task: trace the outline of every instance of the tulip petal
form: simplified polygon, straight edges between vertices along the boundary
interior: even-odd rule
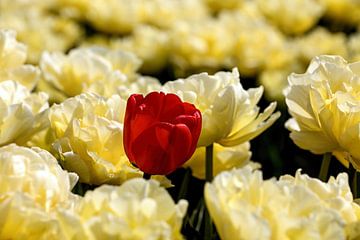
[[[191,156],[194,152],[196,147],[196,143],[193,143],[193,139],[192,134],[187,126],[183,124],[176,124],[171,136],[169,148],[168,152],[171,154],[171,159],[174,160],[170,162],[173,164],[177,164],[172,166],[172,168],[176,169],[177,168],[184,164]]]
[[[164,122],[172,122],[179,114],[183,114],[184,112],[184,103],[182,103],[180,98],[176,95],[174,94],[167,94],[164,99],[160,115],[160,120]]]
[[[161,123],[153,124],[153,126],[143,131],[133,142],[131,148],[131,152],[135,153],[137,159],[129,159],[133,162],[143,171],[150,174],[160,174],[165,175],[173,171],[185,162],[192,144],[192,138],[190,130],[186,125],[182,124],[173,125],[168,123]]]
[[[155,117],[159,117],[164,100],[164,98],[165,94],[161,92],[152,92],[145,96],[143,104],[144,104],[145,112],[149,114],[151,114]]]
[[[199,138],[201,131],[201,126],[202,128],[201,121],[202,121],[201,117],[201,113],[197,110],[198,111],[194,113],[193,116],[189,115],[184,115],[178,116],[175,120],[176,123],[179,124],[181,123],[186,125],[192,135],[192,140],[193,142],[191,150],[189,152],[189,157],[188,155],[189,159],[194,152],[196,148],[198,138]]]
[[[124,124],[129,125],[131,124],[133,118],[136,116],[134,112],[140,101],[141,103],[143,99],[143,96],[139,94],[134,94],[130,96],[127,102],[126,111],[124,120]],[[126,128],[125,130],[124,128],[124,137],[125,141],[123,142],[129,142],[131,134],[127,132],[131,129],[130,128]]]

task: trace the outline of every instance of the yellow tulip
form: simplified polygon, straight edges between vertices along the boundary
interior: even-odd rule
[[[57,161],[50,153],[39,148],[26,148],[12,144],[0,148],[0,214],[1,218],[0,225],[0,239],[64,239],[65,235],[61,229],[55,213],[59,208],[71,211],[75,208],[78,197],[71,193],[71,190],[78,180],[78,176],[73,173],[68,173],[61,168]]]
[[[286,123],[286,127],[291,131],[290,136],[293,141],[300,147],[316,154],[322,154],[330,152],[337,156],[348,156],[342,160],[346,165],[349,160],[355,168],[360,169],[360,136],[359,132],[360,120],[359,96],[360,88],[359,82],[360,70],[360,62],[349,64],[340,56],[320,56],[315,57],[304,74],[291,74],[288,79],[289,85],[285,92],[286,101],[289,111],[293,118],[289,119]]]
[[[264,181],[260,170],[253,170],[249,165],[241,169],[223,172],[216,176],[212,183],[207,183],[205,187],[205,201],[221,239],[296,239],[345,239],[345,226],[358,221],[360,214],[360,207],[353,200],[348,183],[348,176],[344,173],[339,174],[336,179],[332,176],[326,184],[315,178],[310,177],[298,170],[295,177],[286,175],[277,180],[273,178]]]
[[[75,172],[79,175],[81,182],[99,185],[103,183],[120,183],[130,177],[141,176],[141,172],[130,164],[125,154],[123,147],[123,120],[126,106],[126,102],[117,95],[107,99],[94,94],[82,94],[73,98],[69,98],[59,105],[53,105],[50,110],[49,117],[52,129],[55,135],[55,141],[53,144],[54,151],[59,155],[60,162],[65,169]]]
[[[13,80],[18,82],[25,86],[30,90],[34,88],[38,81],[40,77],[40,72],[38,68],[34,66],[30,65],[25,65],[27,54],[27,47],[21,43],[16,40],[16,32],[12,30],[0,30],[0,81]]]
[[[183,239],[180,231],[182,223],[188,204],[186,200],[180,200],[176,205],[171,197],[165,189],[159,186],[159,182],[152,180],[147,181],[140,178],[136,178],[127,181],[120,186],[114,186],[104,185],[99,187],[93,191],[88,191],[80,203],[76,213],[80,218],[81,224],[87,229],[90,239],[108,239],[112,238],[128,240],[157,239],[171,240],[174,239]]]
[[[284,0],[257,0],[259,8],[266,18],[285,33],[290,34],[301,34],[305,32],[315,25],[323,13],[324,7],[321,1],[313,0],[294,0],[290,1]],[[280,16],[279,12],[283,13]]]
[[[8,80],[6,81],[0,82],[0,105],[1,109],[0,120],[0,146],[15,142],[20,145],[24,145],[27,141],[31,139],[34,134],[46,128],[49,124],[47,116],[48,110],[47,94],[43,92],[37,93],[32,93],[24,86],[17,82]]]

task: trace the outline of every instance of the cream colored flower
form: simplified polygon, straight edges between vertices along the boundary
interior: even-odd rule
[[[49,117],[51,123],[51,127],[54,132],[56,140],[53,146],[56,153],[59,154],[60,162],[65,169],[75,172],[79,175],[81,182],[99,185],[106,182],[119,184],[130,177],[141,176],[141,172],[130,164],[125,154],[123,147],[123,120],[126,106],[126,102],[117,95],[107,99],[94,94],[83,94],[68,99],[59,105],[52,106],[50,110]]]
[[[150,74],[160,72],[165,67],[168,62],[168,57],[170,49],[170,43],[169,34],[165,31],[146,25],[140,25],[135,28],[133,32],[130,36],[120,39],[115,39],[110,42],[111,48],[116,49],[120,49],[131,52],[135,53],[143,62],[141,68],[141,72]]]
[[[220,21],[213,19],[204,19],[203,21],[193,22],[181,22],[176,24],[170,33],[171,43],[171,61],[175,68],[176,74],[182,76],[189,72],[199,69],[204,70],[210,69],[214,71],[231,65],[231,55],[233,51],[235,40],[231,31]]]
[[[259,114],[260,108],[256,105],[260,99],[263,92],[263,87],[244,90],[240,83],[239,74],[236,68],[231,72],[219,72],[214,75],[209,75],[205,73],[190,76],[189,78],[166,82],[162,90],[177,94],[184,101],[192,103],[202,112],[202,129],[198,144],[198,146],[207,146],[215,142],[225,146],[235,146],[250,140],[257,136],[273,124],[274,121],[280,116],[279,112],[272,114],[277,106],[275,102],[271,103],[263,112]]]
[[[249,141],[244,143],[230,147],[224,147],[219,144],[215,143],[214,145],[213,168],[213,175],[215,176],[221,172],[227,170],[234,168],[242,167],[248,164],[253,164],[250,160],[251,154]],[[205,147],[199,147],[195,152],[191,158],[185,163],[183,167],[190,167],[192,171],[192,175],[196,177],[201,179],[205,179]]]
[[[23,10],[30,11],[36,10],[39,11],[45,11],[55,6],[55,3],[60,0],[50,0],[46,1],[40,0],[2,0],[0,4],[0,9],[2,13],[18,11],[25,11]]]
[[[147,14],[146,21],[151,24],[164,29],[173,29],[176,25],[177,22],[196,22],[203,19],[209,17],[208,7],[203,3],[203,0],[146,0],[145,3],[145,10]]]
[[[70,239],[72,238],[66,238],[67,234],[62,228],[57,219],[56,215],[51,212],[46,212],[32,197],[25,193],[21,192],[16,192],[9,194],[0,194],[0,214],[1,218],[0,225],[0,239],[52,239],[57,240]],[[41,179],[45,182],[49,179]]]
[[[349,36],[347,43],[348,50],[349,54],[349,57],[350,61],[360,61],[360,33],[358,32]]]
[[[299,38],[295,40],[295,44],[294,48],[298,51],[298,56],[304,65],[307,66],[311,59],[319,55],[328,54],[335,55],[339,55],[347,59],[348,53],[345,34],[341,33],[332,33],[324,28],[319,27],[316,28],[308,34]]]
[[[289,61],[287,66],[284,66],[280,68],[266,69],[259,74],[257,81],[264,87],[265,91],[265,97],[269,100],[275,100],[283,102],[284,101],[284,97],[283,93],[284,89],[288,86],[287,78],[290,73],[295,72],[300,72],[304,71],[302,63],[296,59],[295,60],[295,54],[293,60]]]
[[[353,223],[346,226],[346,231],[347,239],[352,240],[356,240],[360,238],[360,220],[358,221]]]
[[[82,21],[86,20],[86,16],[88,11],[90,11],[89,7],[91,2],[91,0],[54,0],[55,2],[54,7],[53,5],[52,9],[56,8],[61,10],[60,11],[64,12],[74,18]]]
[[[7,80],[9,81],[0,82],[0,107],[1,111],[0,118],[0,146],[14,142],[20,145],[25,144],[35,133],[40,131],[48,126],[47,111],[48,107],[47,96],[44,92],[33,94],[24,86],[14,81]]]
[[[289,119],[285,126],[291,131],[290,137],[298,146],[317,154],[322,154],[327,152],[331,152],[338,156],[341,155],[349,155],[346,160],[351,162],[358,169],[360,169],[360,153],[358,145],[360,144],[359,131],[360,116],[359,99],[359,90],[360,62],[349,64],[339,56],[321,56],[315,57],[304,74],[291,74],[288,79],[289,85],[285,92],[286,102],[290,113],[293,118]]]
[[[103,185],[92,191],[87,191],[85,195],[79,202],[79,204],[75,211],[59,211],[56,219],[61,225],[61,230],[67,234],[67,239],[122,239],[126,240],[161,239],[167,240],[178,239],[183,239],[180,230],[182,225],[182,221],[187,209],[188,203],[186,200],[180,200],[176,205],[171,197],[165,189],[161,187],[159,182],[152,180],[147,181],[140,178],[136,178],[125,182],[120,186]]]
[[[40,65],[45,80],[53,85],[58,90],[69,96],[75,96],[86,91],[93,84],[101,84],[106,85],[106,82],[115,82],[120,85],[128,80],[128,78],[135,78],[135,72],[141,64],[140,60],[134,55],[130,53],[119,51],[113,51],[103,48],[94,48],[82,48],[73,50],[67,55],[59,52],[51,53],[45,52],[41,58]]]
[[[229,9],[233,10],[234,9],[240,8],[243,3],[244,5],[244,1],[242,0],[225,0],[221,1],[215,0],[203,0],[207,5],[213,12],[219,12],[223,10]]]
[[[43,51],[65,51],[72,47],[81,36],[82,32],[79,26],[73,21],[69,19],[49,14],[40,9],[24,8],[19,8],[12,11],[7,11],[1,12],[0,19],[0,28],[10,28],[16,30],[18,40],[25,43],[28,47],[28,51],[27,62],[34,63],[38,63],[38,62]]]
[[[105,5],[102,0],[92,0],[87,2],[86,17],[89,22],[97,29],[104,32],[113,33],[127,33],[131,32],[134,27],[139,24],[145,21],[146,17],[145,4],[146,1],[142,0],[134,0],[130,1],[124,0],[108,0]]]
[[[278,182],[279,185],[284,188],[298,187],[302,187],[307,188],[311,191],[320,199],[319,201],[327,207],[337,211],[341,216],[343,220],[347,223],[352,223],[358,220],[360,216],[360,206],[356,203],[355,203],[348,183],[349,183],[347,174],[341,172],[336,178],[332,177],[325,183],[316,178],[312,178],[305,174],[301,174],[301,170],[297,170],[297,171],[294,177],[290,175],[285,175],[281,176]]]
[[[186,200],[180,200],[178,204],[175,204],[171,197],[165,189],[159,186],[159,182],[153,180],[147,181],[140,178],[129,180],[117,187],[105,185],[99,187],[93,191],[88,191],[82,200],[76,213],[81,218],[81,223],[88,232],[88,239],[127,239],[131,240],[154,239],[182,239],[180,231],[182,223],[188,204]]]
[[[266,70],[261,73],[258,80],[259,80],[260,84],[264,86],[265,90],[265,95],[267,99],[274,100],[278,100],[280,101],[284,99],[283,92],[283,91],[287,86],[287,77],[291,72],[290,70],[286,69],[287,70],[281,69],[277,69],[275,70]]]
[[[47,212],[61,205],[64,207],[72,204],[70,200],[76,198],[71,192],[79,177],[76,174],[67,172],[62,170],[56,159],[48,152],[39,148],[30,148],[22,147],[12,144],[0,148],[0,195],[4,195],[4,196],[13,192],[21,192],[32,199]]]
[[[131,94],[137,93],[141,94],[145,94],[149,93],[153,91],[159,91],[162,86],[158,79],[150,77],[140,76],[134,81],[130,81],[124,76],[119,76],[115,74],[106,80],[106,85],[102,82],[98,81],[91,84],[89,86],[84,92],[95,93],[105,97],[110,97],[115,94],[120,95],[123,99],[127,99]]]
[[[136,73],[142,65],[142,61],[139,57],[134,54],[130,52],[119,49],[114,50],[102,47],[95,47],[97,46],[86,49],[85,47],[84,51],[89,51],[93,53],[98,56],[100,56],[105,59],[111,64],[112,68],[112,70],[117,70],[122,71],[120,72],[124,74],[131,80],[135,80],[137,77]]]
[[[141,64],[141,60],[132,53],[119,50],[112,50],[100,47],[90,47],[86,48],[73,49],[68,55],[61,53],[44,53],[41,60],[40,64],[45,81],[41,81],[39,85],[39,89],[49,92],[56,103],[65,100],[66,96],[75,96],[82,93],[95,93],[106,97],[110,97],[114,94],[118,94],[126,99],[131,93],[146,93],[160,89],[161,85],[157,79],[140,75],[136,72],[139,68]]]
[[[12,30],[0,30],[0,45],[1,49],[0,54],[0,64],[1,70],[11,68],[17,67],[21,65],[25,62],[26,58],[26,47],[24,44],[20,43],[16,40],[16,32]]]
[[[246,11],[241,10],[222,13],[219,17],[223,27],[226,26],[227,30],[231,33],[234,44],[230,51],[232,63],[238,67],[241,74],[249,76],[253,76],[265,69],[273,69],[282,68],[288,64],[294,58],[292,49],[284,35],[258,15],[258,13],[250,6],[248,6]]]
[[[323,0],[319,1],[325,6],[325,16],[329,19],[337,23],[341,23],[350,24],[356,26],[359,24],[360,20],[360,5],[358,0]]]
[[[320,2],[316,0],[294,0],[290,1],[284,0],[257,0],[259,8],[269,21],[281,29],[284,33],[291,34],[301,34],[308,30],[315,25],[322,15],[324,10],[324,6]]]
[[[173,27],[177,21],[194,21],[208,16],[208,12],[206,7],[201,0],[133,0],[130,2],[126,0],[108,0],[105,5],[102,0],[96,0],[75,2],[71,0],[65,0],[69,6],[75,7],[80,12],[85,12],[85,18],[91,25],[102,32],[118,34],[130,33],[139,25],[144,24],[148,24],[167,29]],[[196,14],[192,13],[196,10]]]
[[[11,80],[17,81],[24,85],[30,90],[34,88],[38,81],[40,76],[40,71],[36,67],[29,65],[24,64],[26,60],[27,52],[26,54],[27,49],[24,44],[20,43],[16,40],[16,35],[15,31],[11,30],[0,30],[0,81]]]
[[[348,182],[347,174],[341,173],[335,180],[332,176],[327,184],[319,180],[311,178],[297,170],[296,177],[284,176],[277,181],[275,179],[263,180],[262,173],[257,170],[253,171],[250,166],[222,173],[217,176],[211,184],[207,183],[205,187],[205,197],[206,203],[220,235],[221,239],[325,239],[345,239],[345,225],[350,224],[358,218],[360,208],[353,201]]]
[[[54,135],[52,131],[51,132],[50,124],[48,124],[48,126],[42,130],[32,135],[32,137],[27,141],[25,146],[30,147],[38,147],[42,149],[50,152],[52,150],[52,146],[51,145],[54,141]]]
[[[48,152],[39,148],[26,148],[12,144],[0,148],[0,214],[1,218],[0,225],[0,239],[64,239],[64,233],[61,229],[56,217],[53,213],[60,208],[71,210],[76,206],[77,197],[71,193],[71,190],[76,183],[78,178],[76,174],[67,172],[62,170],[56,159]]]

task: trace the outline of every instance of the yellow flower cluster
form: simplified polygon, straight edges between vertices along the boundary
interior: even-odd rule
[[[283,100],[282,90],[287,86],[286,76],[292,72],[304,71],[310,60],[318,54],[338,54],[349,60],[355,60],[358,55],[354,51],[358,41],[347,39],[355,39],[357,32],[353,33],[360,20],[360,6],[356,0],[256,0],[252,1],[236,0],[134,0],[130,2],[125,0],[110,0],[106,2],[99,0],[59,0],[43,1],[3,0],[0,6],[0,28],[12,28],[18,32],[18,38],[29,46],[28,62],[38,63],[44,51],[67,52],[76,46],[102,45],[112,49],[129,51],[137,55],[143,63],[140,68],[142,73],[152,74],[163,73],[164,69],[171,67],[174,71],[176,77],[185,77],[191,74],[203,71],[214,72],[225,69],[229,70],[236,66],[242,75],[256,78],[267,90],[266,97],[272,99]],[[61,101],[67,98],[55,91],[50,98],[55,101]],[[320,22],[329,25],[329,31],[315,25]],[[120,81],[108,76],[110,84],[117,85]],[[41,89],[52,91],[45,83],[41,82]],[[343,29],[346,34],[340,33]]]
[[[158,182],[152,180],[148,181],[137,178],[128,181],[118,187],[105,185],[97,188],[93,191],[88,191],[79,204],[79,206],[75,213],[76,218],[72,219],[68,216],[63,221],[67,224],[74,224],[73,226],[69,225],[74,232],[75,239],[85,239],[78,236],[86,236],[86,239],[122,239],[127,240],[160,239],[168,240],[183,239],[180,232],[182,221],[187,209],[188,204],[186,200],[180,200],[176,205],[166,189],[160,187]]]
[[[109,239],[113,238],[128,239],[182,239],[180,232],[182,221],[188,205],[186,200],[181,200],[176,205],[165,189],[159,186],[159,182],[153,180],[147,181],[140,179],[129,180],[119,187],[104,185],[91,192],[87,192],[83,198],[70,192],[78,180],[78,175],[62,170],[56,159],[49,153],[39,148],[26,148],[13,144],[0,148],[0,239]]]
[[[242,3],[243,5],[245,1],[243,0],[225,0],[221,1],[213,0],[203,0],[212,12],[218,13],[219,12],[222,10],[227,10],[236,9],[242,6]]]
[[[118,51],[112,51],[105,48],[94,47],[90,48],[80,48],[72,50],[68,55],[60,52],[49,53],[45,51],[40,61],[40,65],[44,80],[42,90],[47,91],[50,89],[55,92],[53,97],[54,101],[64,100],[67,97],[72,97],[85,92],[94,92],[109,97],[114,94],[119,94],[124,97],[128,97],[131,92],[146,92],[160,88],[160,84],[157,79],[146,77],[145,78],[136,73],[141,64],[140,59],[130,52]],[[56,95],[62,94],[62,98],[57,99]],[[147,81],[146,85],[143,81]]]
[[[344,24],[353,24],[355,25],[359,23],[360,19],[360,6],[358,1],[356,0],[321,0],[320,2],[324,5],[326,10],[325,12],[325,16],[330,19],[337,22]]]
[[[24,86],[17,82],[10,80],[0,82],[0,106],[1,110],[0,119],[0,146],[2,146],[11,143],[16,143],[23,146],[34,134],[45,128],[49,124],[48,121],[47,114],[49,105],[47,101],[48,99],[47,94],[42,92],[38,93],[32,93]]]
[[[277,104],[273,103],[263,112],[259,114],[259,108],[257,104],[261,97],[263,88],[244,90],[240,82],[238,73],[235,68],[232,72],[220,72],[213,75],[201,74],[192,76],[187,79],[181,79],[166,83],[160,90],[175,93],[188,102],[194,103],[202,111],[203,119],[203,127],[198,146],[197,152],[187,165],[192,168],[194,175],[200,178],[204,178],[204,147],[215,143],[215,174],[225,170],[246,165],[250,162],[249,141],[267,129],[279,117],[279,113],[272,114]],[[82,182],[94,184],[111,183],[119,184],[129,178],[140,176],[142,173],[130,164],[122,147],[123,129],[123,121],[125,109],[125,100],[118,95],[114,95],[108,98],[92,93],[75,96],[66,100],[62,103],[53,105],[50,110],[49,115],[51,130],[54,134],[52,148],[60,158],[62,166],[67,170],[77,172]],[[129,91],[137,92],[130,87]],[[143,85],[146,86],[146,79]]]
[[[324,8],[320,1],[314,0],[295,0],[291,1],[283,0],[257,0],[259,8],[266,18],[272,23],[277,26],[284,32],[288,34],[301,34],[303,33],[315,25],[315,24],[321,16],[323,12]],[[279,13],[282,13],[280,18]]]
[[[40,73],[39,69],[33,66],[24,64],[26,60],[27,54],[27,48],[24,44],[17,42],[16,37],[16,32],[12,30],[0,30],[0,81],[13,80],[19,82],[30,90],[34,88],[38,81],[40,77]]]
[[[31,149],[11,144],[0,148],[0,213],[1,217],[0,226],[0,239],[44,239],[48,238],[55,239],[65,239],[60,224],[56,220],[56,212],[58,208],[72,210],[75,206],[78,198],[70,192],[70,191],[77,181],[78,175],[62,170],[56,159],[49,153],[38,148]]]
[[[212,183],[207,183],[205,187],[205,194],[206,204],[214,221],[221,239],[323,239],[346,239],[345,226],[357,222],[360,216],[360,206],[353,202],[346,173],[341,173],[335,178],[331,177],[326,184],[317,179],[311,178],[299,170],[294,177],[286,175],[277,180],[273,179],[263,180],[262,172],[258,170],[253,170],[248,166],[243,168],[221,173],[216,177]]]
[[[170,57],[176,68],[176,75],[185,75],[186,71],[193,69],[207,70],[211,71],[230,66],[232,53],[234,44],[234,39],[231,32],[225,26],[223,23],[212,19],[204,19],[203,21],[193,22],[178,22],[170,34],[171,40],[171,48]]]
[[[294,42],[297,46],[299,53],[298,51],[299,60],[303,63],[301,64],[305,66],[312,60],[314,56],[322,55],[324,53],[331,55],[339,55],[344,58],[348,58],[347,40],[344,33],[332,33],[325,29],[326,28],[318,27],[301,38],[299,38]]]
[[[344,164],[348,165],[349,160],[357,169],[360,169],[360,154],[358,146],[360,142],[359,133],[359,86],[358,81],[360,74],[359,62],[349,64],[342,58],[338,56],[324,56],[315,57],[304,74],[293,74],[289,76],[289,86],[285,92],[286,102],[289,111],[293,118],[289,119],[285,126],[291,131],[290,137],[299,147],[309,150],[317,154],[322,154],[328,152],[332,153],[338,157]]]
[[[94,28],[101,31],[111,33],[130,33],[137,25],[146,23],[154,25],[161,28],[170,28],[177,20],[183,20],[192,21],[203,17],[207,15],[207,10],[201,0],[185,0],[181,1],[175,0],[134,0],[130,2],[125,0],[110,0],[105,3],[100,0],[83,0],[79,1],[73,0],[58,0],[59,7],[72,7],[79,13],[80,17],[92,24]],[[192,14],[192,10],[197,9],[197,14]]]
[[[107,99],[94,94],[83,94],[66,100],[61,104],[52,106],[50,110],[49,117],[52,129],[55,135],[56,140],[53,145],[54,150],[60,155],[60,162],[67,170],[75,172],[79,175],[81,182],[84,182],[98,185],[104,183],[120,183],[130,177],[141,176],[141,172],[130,164],[125,154],[123,147],[123,124],[126,102],[117,95]]]
[[[44,50],[55,51],[66,51],[78,41],[82,35],[83,30],[79,26],[78,24],[69,18],[52,14],[52,9],[56,7],[56,1],[41,1],[3,0],[0,5],[0,28],[13,29],[17,31],[18,39],[29,47],[28,62],[35,63],[39,61],[41,55]]]
[[[141,66],[140,71],[148,74],[160,72],[163,68],[164,69],[168,61],[169,56],[171,47],[169,45],[170,41],[169,36],[165,31],[149,25],[139,25],[134,28],[133,34],[121,39],[116,39],[112,40],[109,44],[113,49],[123,49],[123,50],[135,53],[143,62]]]

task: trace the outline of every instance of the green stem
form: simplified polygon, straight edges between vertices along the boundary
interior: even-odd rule
[[[207,182],[211,182],[213,178],[213,144],[212,144],[206,147],[206,159],[205,166],[206,180]]]
[[[199,233],[200,231],[200,230],[203,218],[204,218],[204,214],[206,217],[206,210],[204,202],[204,199],[200,199],[200,206],[198,215],[198,219],[196,220],[198,220],[196,225],[195,228]]]
[[[180,189],[178,195],[178,201],[185,198],[188,190],[188,186],[190,181],[191,174],[191,170],[190,168],[186,168],[182,183],[181,184]]]
[[[213,144],[212,144],[206,147],[206,155],[205,168],[206,182],[211,182],[213,178]],[[213,229],[213,225],[208,209],[205,209],[204,220],[205,218],[204,235],[204,239],[207,240],[211,240],[212,238]]]
[[[349,177],[349,183],[353,196],[354,200],[356,198],[358,198],[358,194],[357,181],[357,172],[356,170],[350,162],[349,165],[348,173]]]
[[[323,156],[322,162],[319,175],[319,179],[325,182],[327,181],[328,177],[328,172],[331,160],[332,154],[333,153],[327,152],[329,153],[325,153]]]
[[[151,174],[145,173],[143,175],[143,179],[148,180],[151,178]]]

